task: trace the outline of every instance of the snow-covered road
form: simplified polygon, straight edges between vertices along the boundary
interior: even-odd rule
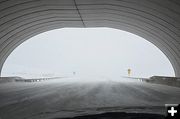
[[[97,113],[111,111],[130,111],[135,112],[164,113],[164,104],[169,103],[180,103],[180,88],[173,87],[155,84],[150,84],[142,82],[134,81],[114,81],[108,80],[106,81],[88,82],[69,81],[65,82],[60,79],[48,80],[50,81],[27,83],[18,83],[12,82],[10,83],[0,84],[0,119],[52,119],[58,117],[65,117],[88,114],[92,114]]]

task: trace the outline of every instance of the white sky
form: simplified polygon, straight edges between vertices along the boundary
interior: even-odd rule
[[[5,63],[2,72],[2,76],[8,76],[17,75],[25,77],[40,76],[54,76],[52,75],[61,76],[72,76],[72,72],[76,72],[76,75],[81,76],[89,76],[106,77],[114,79],[117,79],[121,76],[127,76],[127,70],[128,68],[132,69],[132,76],[139,77],[149,77],[155,75],[174,76],[174,71],[171,64],[167,58],[159,49],[149,42],[142,38],[136,35],[123,31],[115,29],[107,28],[64,28],[46,32],[31,38],[27,41],[14,50]]]

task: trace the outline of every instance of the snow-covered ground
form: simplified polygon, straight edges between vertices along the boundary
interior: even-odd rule
[[[71,78],[57,79],[41,82],[25,83],[15,82],[0,84],[0,119],[53,119],[57,117],[70,117],[74,116],[98,113],[110,111],[123,111],[155,113],[159,113],[163,114],[165,109],[163,104],[172,103],[180,103],[180,88],[173,87],[155,84],[150,84],[142,82],[134,81],[129,80],[131,79],[125,79],[118,81],[113,81],[109,79],[105,80],[101,80],[91,79],[85,80],[85,78],[81,78],[81,82],[77,77],[75,78]]]

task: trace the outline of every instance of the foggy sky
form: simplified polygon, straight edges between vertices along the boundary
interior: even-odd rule
[[[16,75],[25,76],[29,77],[37,75],[60,76],[72,76],[75,71],[77,76],[90,76],[105,77],[115,79],[117,79],[121,76],[127,76],[127,70],[128,68],[132,69],[132,76],[139,77],[149,77],[155,75],[159,75],[174,76],[174,71],[169,61],[165,55],[155,46],[146,40],[136,35],[123,31],[115,29],[107,28],[64,28],[46,32],[33,37],[16,48],[8,58],[5,63],[2,72],[2,76],[9,76]]]

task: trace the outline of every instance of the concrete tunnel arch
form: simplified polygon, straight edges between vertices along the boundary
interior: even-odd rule
[[[32,37],[40,33],[51,30],[59,28],[70,27],[79,27],[83,28],[90,27],[107,27],[119,29],[130,32],[137,35],[142,37],[155,45],[167,56],[171,63],[175,71],[175,74],[178,78],[180,75],[180,1],[176,0],[50,0],[0,0],[0,72],[7,58],[14,49],[22,43]]]

